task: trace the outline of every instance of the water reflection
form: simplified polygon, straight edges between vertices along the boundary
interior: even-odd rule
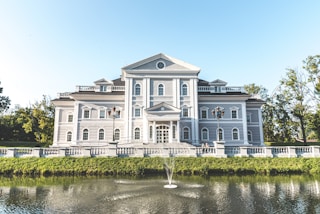
[[[179,185],[177,189],[166,189],[162,187],[167,181],[164,177],[139,179],[133,178],[44,178],[37,179],[25,178],[17,178],[13,179],[5,178],[0,178],[0,213],[127,213],[233,213],[320,213],[320,201],[319,178],[299,176],[291,177],[247,177],[211,177],[207,178],[195,177],[178,177],[175,183]]]

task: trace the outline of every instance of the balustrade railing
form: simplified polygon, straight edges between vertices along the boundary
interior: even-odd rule
[[[100,147],[76,147],[60,148],[56,147],[48,148],[0,148],[0,157],[47,157],[45,158],[54,157],[63,157],[67,156],[72,157],[132,157],[203,157],[218,157],[218,148],[214,147],[139,147],[119,147],[115,145],[110,146]],[[246,147],[234,146],[227,146],[223,148],[225,156],[230,157],[320,157],[320,146],[310,146],[288,147],[256,147],[250,146]]]

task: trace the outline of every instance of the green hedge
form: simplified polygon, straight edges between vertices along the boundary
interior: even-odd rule
[[[164,170],[163,166],[164,162],[164,158],[72,158],[0,158],[0,175],[17,175],[40,176],[62,176],[85,175],[146,175],[163,174]],[[174,173],[181,175],[224,175],[235,174],[239,175],[256,174],[266,175],[283,174],[320,174],[320,158],[212,158],[208,157],[204,158],[186,158],[181,157],[174,158],[175,166]]]

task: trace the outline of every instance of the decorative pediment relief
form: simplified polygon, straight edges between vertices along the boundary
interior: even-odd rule
[[[123,70],[130,73],[136,71],[146,71],[150,72],[151,71],[155,72],[174,71],[193,71],[197,74],[200,70],[201,69],[197,67],[185,62],[166,55],[161,53],[145,59],[132,64],[124,67],[121,69]]]
[[[160,103],[145,110],[147,111],[147,112],[152,114],[161,113],[161,114],[164,113],[180,113],[181,111],[181,110],[175,107],[164,102]]]
[[[219,79],[217,79],[209,83],[209,85],[214,86],[226,86],[227,84],[228,83]]]

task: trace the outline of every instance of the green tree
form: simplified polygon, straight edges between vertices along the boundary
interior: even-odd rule
[[[6,112],[9,108],[11,103],[11,101],[8,96],[0,96],[0,113]]]
[[[279,87],[279,91],[277,91],[277,93],[273,95],[273,106],[274,110],[273,115],[273,120],[275,128],[274,133],[275,131],[275,138],[277,142],[292,142],[294,138],[297,134],[297,126],[295,122],[292,119],[289,113],[288,105],[289,101],[289,98],[284,95],[280,88]]]
[[[54,108],[52,104],[49,99],[44,95],[43,98],[40,102],[37,102],[30,107],[19,109],[17,112],[18,116],[17,120],[19,124],[21,124],[24,130],[26,134],[31,133],[35,136],[35,141],[45,144],[51,144],[53,140],[54,118]]]
[[[318,96],[314,96],[314,98],[316,98],[319,102],[320,86],[320,55],[314,55],[316,56],[311,56],[307,57],[307,59],[303,61],[304,64],[303,69],[307,71],[308,75],[308,82],[311,83],[314,88],[313,93]]]
[[[294,118],[298,120],[303,141],[305,144],[307,139],[306,134],[307,117],[309,112],[309,107],[307,104],[309,92],[308,83],[305,77],[304,73],[298,71],[293,69],[288,69],[288,72],[286,74],[286,78],[284,78],[280,81],[282,89],[282,93],[287,101],[288,108],[289,112]]]
[[[268,91],[265,87],[256,85],[255,83],[250,83],[252,84],[244,85],[244,88],[248,94],[254,96],[254,95],[258,95],[262,98],[260,99],[266,100],[268,97]]]

